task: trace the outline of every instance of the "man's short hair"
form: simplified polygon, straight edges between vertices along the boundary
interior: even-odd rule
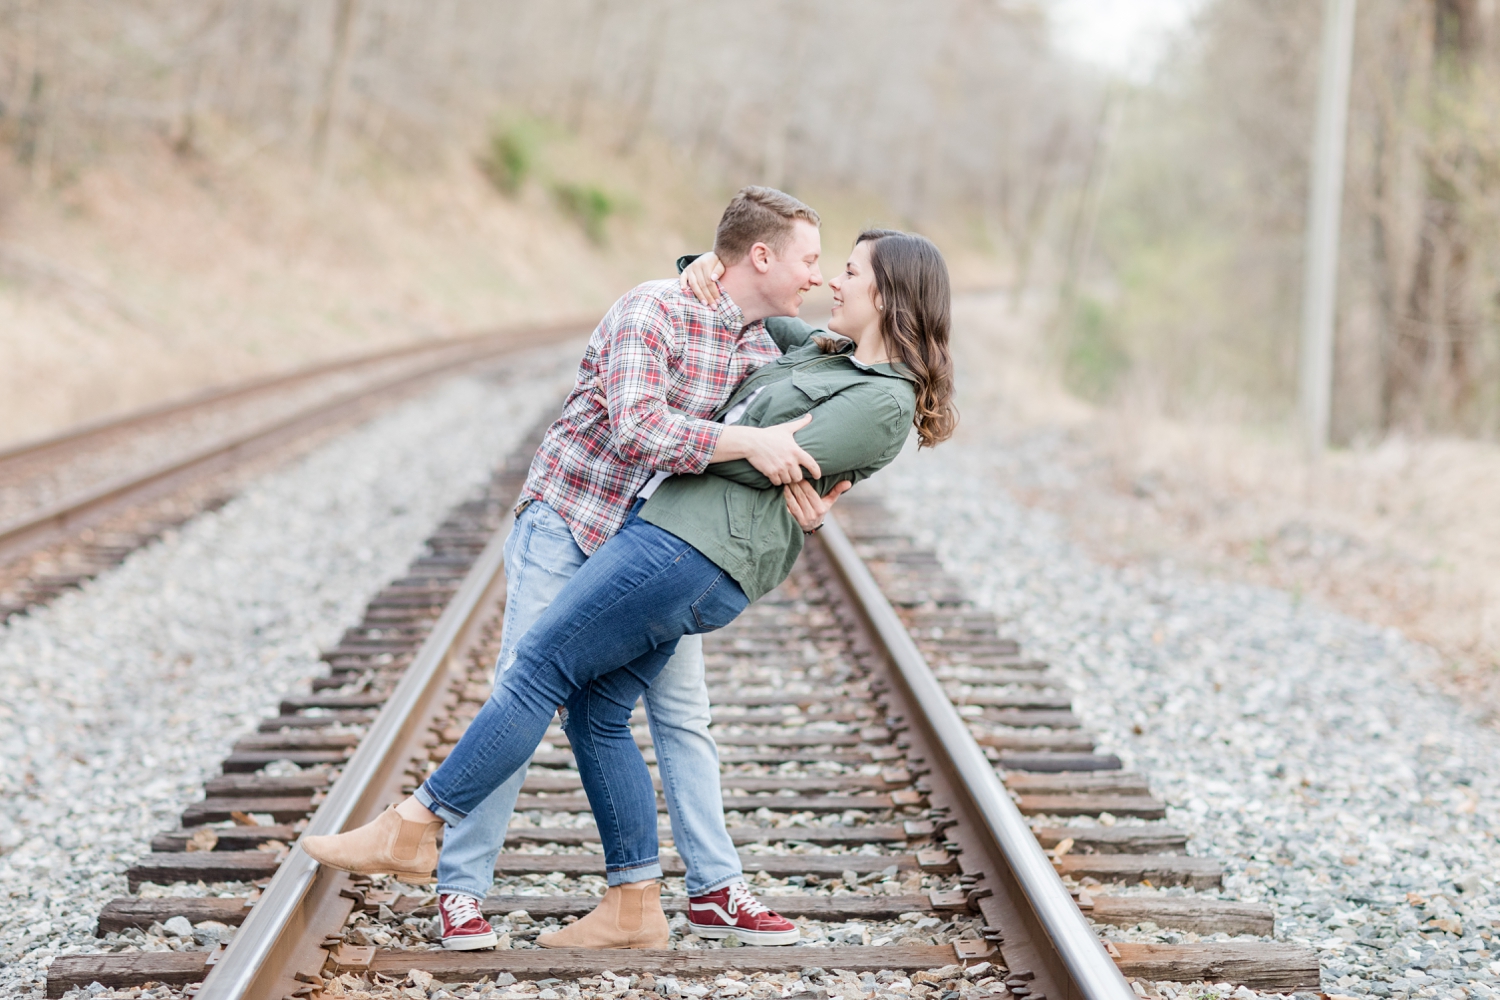
[[[799,200],[777,189],[761,186],[747,186],[739,191],[726,208],[716,230],[714,252],[726,266],[737,263],[745,257],[756,242],[762,242],[779,254],[787,247],[796,219],[803,219],[815,226],[820,225],[820,218],[817,212]]]

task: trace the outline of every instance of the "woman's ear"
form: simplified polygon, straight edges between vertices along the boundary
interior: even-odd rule
[[[883,312],[884,305],[883,302],[883,298],[878,290],[872,289],[872,296],[874,305],[877,312]]]

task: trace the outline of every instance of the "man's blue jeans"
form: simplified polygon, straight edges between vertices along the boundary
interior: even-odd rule
[[[742,878],[740,859],[724,826],[716,747],[708,732],[710,717],[700,636],[684,635],[669,662],[645,693],[644,699],[676,846],[687,867],[687,892],[697,896]],[[516,645],[587,559],[559,515],[542,502],[532,502],[519,516],[506,545],[507,602],[496,676],[497,687],[514,660]],[[492,884],[494,867],[526,770],[524,765],[466,816],[448,826],[438,869],[439,892],[459,892],[483,899]],[[609,884],[654,877],[640,871],[609,871]]]

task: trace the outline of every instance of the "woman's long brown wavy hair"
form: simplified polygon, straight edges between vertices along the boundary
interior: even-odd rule
[[[882,301],[880,329],[891,356],[901,361],[912,375],[916,385],[916,407],[914,419],[920,446],[931,447],[951,437],[959,418],[953,402],[953,374],[949,343],[951,320],[951,293],[948,269],[941,253],[931,241],[917,234],[881,229],[869,229],[859,234],[855,245],[869,241],[874,283]]]

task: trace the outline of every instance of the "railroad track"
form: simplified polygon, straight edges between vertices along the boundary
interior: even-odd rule
[[[705,643],[727,815],[754,890],[803,928],[804,947],[725,947],[686,935],[680,861],[664,850],[673,951],[539,950],[535,933],[588,912],[604,889],[602,854],[563,733],[554,727],[534,759],[485,910],[509,944],[493,951],[444,952],[431,936],[436,903],[429,889],[320,869],[294,845],[300,834],[333,832],[368,821],[440,762],[487,697],[503,604],[502,541],[533,447],[523,446],[479,497],[455,510],[408,572],[373,599],[362,622],[324,655],[330,671],[238,743],[204,793],[127,873],[133,896],[109,903],[97,925],[111,952],[57,957],[48,971],[48,997],[95,983],[118,990],[154,983],[209,999],[334,995],[356,990],[436,996],[436,984],[486,984],[486,996],[555,997],[656,990],[670,996],[828,996],[853,989],[905,995],[1120,999],[1136,996],[1125,976],[1149,982],[1222,982],[1281,992],[1319,989],[1315,954],[1274,940],[1270,908],[1219,898],[1219,865],[1185,853],[1186,835],[1162,823],[1166,807],[1112,755],[1098,753],[1057,680],[963,598],[930,554],[894,530],[879,504],[851,495],[782,586]],[[1121,930],[1144,925],[1178,929],[1179,944],[1133,944]],[[636,732],[651,761],[649,732]]]
[[[223,503],[239,479],[231,474],[257,459],[272,458],[448,377],[527,347],[554,342],[587,329],[587,323],[572,322],[406,346],[260,379],[0,451],[0,620],[41,603],[119,563],[131,552],[199,512]]]

